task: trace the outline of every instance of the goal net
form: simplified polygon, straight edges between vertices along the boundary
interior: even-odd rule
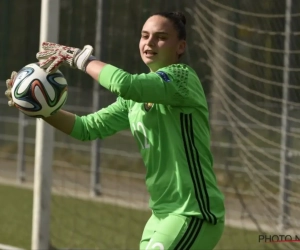
[[[184,60],[198,70],[207,93],[211,115],[212,147],[215,159],[215,168],[219,183],[226,196],[227,219],[226,240],[220,241],[219,249],[250,249],[265,248],[276,249],[278,245],[267,246],[263,243],[269,238],[258,238],[262,235],[273,235],[272,240],[277,240],[277,234],[295,236],[300,225],[297,219],[299,191],[299,151],[300,135],[298,126],[300,121],[299,49],[298,44],[300,12],[299,4],[294,2],[289,4],[283,1],[264,1],[254,4],[247,1],[206,1],[195,1],[189,6],[183,6],[189,18],[191,27],[189,47]],[[95,225],[95,229],[90,230],[79,227],[75,230],[63,229],[70,233],[85,234],[79,230],[102,232],[89,237],[87,232],[86,241],[98,242],[99,234],[121,237],[125,242],[134,237],[138,240],[145,220],[148,214],[140,220],[130,210],[126,216],[116,206],[123,204],[137,209],[142,202],[146,210],[148,197],[143,184],[143,167],[133,142],[128,133],[124,132],[103,142],[102,147],[101,184],[103,188],[103,200],[106,196],[114,205],[109,209],[109,213],[95,205],[95,214],[87,204],[82,216],[73,216],[82,223],[90,226]],[[138,55],[130,37],[138,36],[134,30],[126,30],[133,24],[128,16],[124,16],[124,31],[117,31],[117,24],[113,28],[106,39],[116,45],[115,39],[121,39],[123,44],[117,55],[112,44],[107,51],[108,60],[113,60],[117,56],[123,58],[119,66],[125,65],[128,54]],[[124,6],[140,23],[134,26],[138,32],[146,15],[139,16],[130,6],[129,0]],[[109,240],[102,246],[119,246],[117,242]],[[52,232],[53,239],[64,240],[58,232]],[[110,9],[109,19],[111,23],[115,13]],[[284,248],[296,247],[286,241]],[[117,227],[125,222],[127,230]],[[60,202],[54,202],[54,209],[60,207]],[[137,67],[133,70],[140,71],[144,69]],[[139,227],[138,232],[129,230]],[[67,205],[69,210],[77,207]],[[74,169],[75,162],[69,165]],[[111,219],[116,217],[115,224]],[[59,223],[62,219],[56,218]]]
[[[255,3],[248,1],[222,1],[206,0],[196,2],[195,7],[189,10],[190,15],[194,17],[193,29],[199,36],[200,40],[194,41],[207,56],[200,60],[209,67],[209,74],[204,79],[211,84],[210,99],[212,138],[212,145],[215,156],[215,167],[222,177],[221,183],[226,193],[228,224],[234,224],[242,230],[253,229],[275,235],[273,240],[276,240],[277,234],[295,236],[299,230],[300,222],[297,218],[299,211],[299,152],[300,135],[299,124],[300,120],[299,49],[299,3],[295,1],[256,1]],[[288,247],[297,247],[292,245]]]

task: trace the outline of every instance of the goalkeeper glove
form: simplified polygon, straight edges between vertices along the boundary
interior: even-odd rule
[[[11,90],[16,76],[17,76],[17,72],[13,71],[11,74],[11,78],[6,80],[6,84],[7,90],[5,92],[6,97],[7,95],[8,101],[8,106],[13,107],[11,106],[15,106],[13,101],[12,98]]]
[[[66,65],[72,68],[77,68],[85,72],[86,67],[89,62],[96,59],[92,54],[93,52],[93,46],[87,45],[81,50],[77,48],[70,47],[54,43],[46,42],[42,42],[42,51],[37,52],[36,58],[40,61],[39,66],[44,69],[45,69],[47,73],[53,72],[57,70],[61,65]]]

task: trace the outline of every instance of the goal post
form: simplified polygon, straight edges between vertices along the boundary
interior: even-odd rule
[[[47,124],[41,119],[37,119],[36,124],[35,162],[34,181],[33,213],[32,220],[32,250],[47,249],[49,248],[50,234],[50,217],[52,170],[52,169],[54,138],[54,130],[51,126]],[[60,0],[42,0],[41,5],[40,39],[40,44],[45,41],[58,42],[59,19]]]
[[[291,18],[292,0],[286,0],[285,23],[284,48],[284,59],[283,82],[283,98],[282,109],[281,132],[281,141],[280,164],[280,169],[281,173],[280,180],[280,207],[281,215],[279,218],[279,228],[284,229],[288,227],[289,221],[288,223],[290,213],[289,204],[289,196],[290,182],[289,178],[290,171],[290,167],[287,163],[289,152],[287,148],[291,146],[289,138],[286,134],[290,132],[290,123],[288,119],[289,115],[289,110],[292,105],[288,105],[290,88],[289,89],[290,74],[289,70],[290,64],[290,53]]]
[[[100,152],[101,144],[100,140],[94,140],[91,144],[91,173],[90,177],[91,183],[90,194],[92,197],[101,195],[100,174]],[[94,54],[97,58],[101,59],[102,36],[102,32],[103,12],[102,14],[103,6],[103,0],[97,0],[97,4],[96,8],[97,8],[96,16],[95,45],[95,50]],[[101,91],[99,83],[95,81],[93,87],[93,98],[92,96],[93,101],[92,106],[94,113],[100,109],[100,91]]]

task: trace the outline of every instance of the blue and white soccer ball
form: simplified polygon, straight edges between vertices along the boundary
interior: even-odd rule
[[[22,68],[18,73],[14,81],[12,89],[12,98],[14,102],[16,107],[22,112],[27,115],[33,117],[39,117],[41,118],[50,116],[59,110],[66,102],[68,93],[67,89],[68,87],[67,82],[63,74],[58,70],[53,73],[47,73],[39,67],[37,63],[31,63]]]

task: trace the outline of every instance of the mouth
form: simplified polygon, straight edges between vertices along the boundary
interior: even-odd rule
[[[155,57],[153,56],[157,55],[157,53],[153,51],[149,50],[145,50],[147,51],[144,51],[144,55],[147,57]]]

